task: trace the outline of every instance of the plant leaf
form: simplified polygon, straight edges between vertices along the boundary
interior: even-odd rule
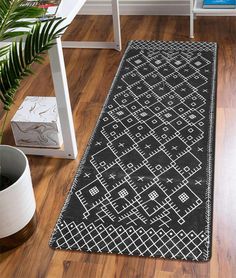
[[[26,20],[40,17],[45,13],[44,9],[41,9],[36,7],[24,6],[24,0],[1,0],[0,3],[0,40],[3,40],[14,37],[19,36],[19,32],[14,31],[17,28],[30,28],[34,22],[32,21]]]
[[[33,62],[42,63],[44,54],[46,50],[50,49],[55,43],[55,39],[59,36],[63,29],[64,28],[58,29],[63,19],[59,18],[55,18],[43,22],[37,21],[28,33],[23,43],[22,37],[18,43],[12,43],[8,50],[9,59],[3,61],[0,65],[0,91],[1,89],[0,99],[3,103],[5,111],[9,109],[13,102],[15,94],[20,84],[20,81],[26,76],[33,74],[30,68]]]

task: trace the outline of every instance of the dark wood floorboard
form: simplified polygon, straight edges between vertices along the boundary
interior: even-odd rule
[[[128,40],[136,39],[159,40],[176,40],[189,41],[189,17],[161,16],[122,16],[121,20],[123,49],[121,53],[111,50],[102,50],[68,49],[64,50],[67,73],[79,152],[78,158],[73,161],[31,156],[29,158],[37,204],[38,224],[35,234],[23,245],[15,250],[0,255],[0,278],[48,277],[115,278],[187,278],[198,277],[227,278],[236,277],[236,153],[236,23],[235,17],[198,17],[195,22],[195,41],[215,41],[219,44],[218,67],[218,86],[216,148],[216,157],[214,207],[213,256],[208,263],[196,263],[137,257],[130,257],[118,255],[92,254],[77,252],[54,251],[47,246],[49,238],[72,182],[75,172],[100,112]],[[64,39],[91,40],[112,40],[112,22],[110,16],[81,16],[76,18],[64,36]],[[42,65],[34,66],[35,75],[24,81],[17,95],[14,108],[10,114],[10,119],[26,95],[53,95],[53,89],[48,60]],[[4,143],[14,145],[12,133],[8,124]]]

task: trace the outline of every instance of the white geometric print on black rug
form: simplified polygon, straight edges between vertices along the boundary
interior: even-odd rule
[[[77,173],[73,184],[50,241],[50,246],[59,249],[77,250],[189,260],[206,261],[211,257],[213,185],[214,161],[216,60],[217,47],[215,43],[191,42],[131,41],[127,48],[95,129]]]

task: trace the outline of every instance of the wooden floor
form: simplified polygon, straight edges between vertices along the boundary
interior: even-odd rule
[[[136,39],[165,40],[189,40],[189,22],[188,17],[157,16],[122,16],[121,20],[123,49],[121,53],[111,50],[64,50],[71,100],[79,152],[78,158],[73,161],[29,156],[32,175],[37,204],[38,226],[36,231],[29,241],[17,249],[0,255],[0,278],[20,277],[25,278],[43,277],[116,278],[158,278],[183,278],[198,277],[227,278],[236,277],[236,35],[236,22],[235,17],[200,17],[196,19],[195,41],[215,41],[219,43],[218,76],[217,127],[214,205],[213,256],[209,263],[196,263],[137,257],[129,257],[120,255],[90,254],[80,252],[54,251],[47,246],[49,238],[70,187],[75,172],[95,124],[128,40]],[[112,22],[110,16],[81,16],[76,18],[66,34],[64,39],[93,40],[112,40]],[[22,83],[21,89],[18,94],[13,114],[26,95],[53,95],[53,89],[48,62],[43,65],[34,67],[36,74]],[[5,137],[4,144],[13,144],[12,134],[9,127]]]

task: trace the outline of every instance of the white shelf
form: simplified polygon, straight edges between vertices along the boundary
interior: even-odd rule
[[[193,9],[193,13],[196,14],[205,14],[212,15],[223,16],[232,15],[236,15],[236,9],[218,9],[214,8],[216,9],[209,8],[211,9],[203,8],[203,1],[201,0],[195,0],[194,2]]]
[[[236,9],[211,9],[203,8],[203,0],[190,0],[190,38],[194,38],[194,19],[195,19],[197,15],[210,16],[236,16]]]

